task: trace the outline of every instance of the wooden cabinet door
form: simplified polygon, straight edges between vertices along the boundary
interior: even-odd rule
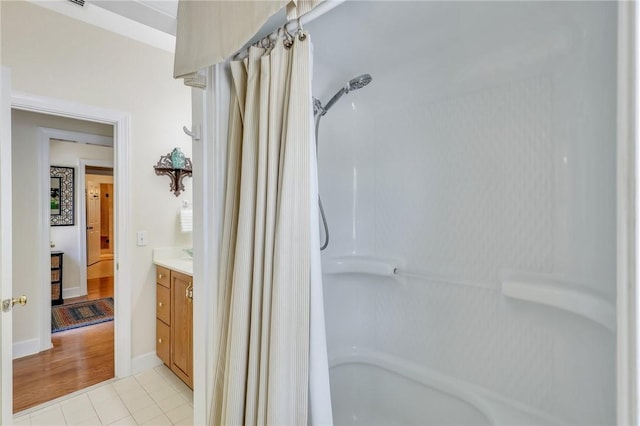
[[[169,326],[160,320],[156,318],[156,352],[158,357],[162,360],[164,364],[170,367],[171,365],[170,350],[171,346],[170,335],[170,330]]]
[[[193,313],[192,292],[192,277],[187,275],[171,271],[171,370],[192,388],[193,387],[192,368],[193,362],[192,349],[193,345],[192,340],[193,331],[192,322]]]
[[[157,292],[156,301],[156,317],[163,322],[169,326],[171,325],[171,298],[170,289],[165,287],[161,285],[156,285]]]

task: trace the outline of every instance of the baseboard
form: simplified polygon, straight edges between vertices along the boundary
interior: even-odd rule
[[[83,296],[84,294],[81,293],[81,290],[79,286],[78,287],[66,288],[63,287],[63,299],[67,299],[72,298]]]
[[[163,363],[157,356],[155,352],[150,352],[133,358],[131,364],[131,375],[137,374],[163,364]]]
[[[40,352],[40,339],[36,338],[13,343],[12,348],[13,354],[12,352],[13,359],[19,358],[30,355],[35,354]]]

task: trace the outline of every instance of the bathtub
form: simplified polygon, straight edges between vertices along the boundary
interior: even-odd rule
[[[369,349],[350,349],[330,356],[331,399],[335,425],[491,425],[496,424],[531,425],[561,424],[558,420],[530,410],[515,403],[471,384],[460,381],[398,357]]]

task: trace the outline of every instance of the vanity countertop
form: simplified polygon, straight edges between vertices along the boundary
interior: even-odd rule
[[[153,263],[158,266],[160,266],[192,276],[193,276],[193,259],[184,250],[187,248],[179,247],[162,247],[153,249]]]

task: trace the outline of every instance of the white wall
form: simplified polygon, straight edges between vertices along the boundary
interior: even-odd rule
[[[567,424],[615,424],[615,333],[598,322],[563,310],[505,297],[501,292],[506,274],[513,271],[536,278],[531,287],[569,290],[597,298],[614,313],[616,296],[615,252],[616,42],[616,5],[611,3],[461,2],[444,3],[422,2],[349,2],[308,26],[315,44],[314,95],[325,102],[345,83],[359,74],[370,73],[374,78],[370,85],[344,96],[321,120],[319,140],[320,190],[330,228],[331,242],[322,259],[326,265],[334,256],[368,256],[385,259],[416,275],[399,279],[353,274],[324,276],[330,353],[362,347],[394,355],[465,383],[477,386]],[[359,16],[358,25],[368,31],[353,31],[353,16]]]
[[[13,86],[15,90],[127,112],[131,114],[131,139],[130,143],[132,223],[130,229],[132,234],[123,236],[130,244],[133,264],[132,275],[119,285],[131,286],[132,302],[132,357],[155,351],[155,290],[152,251],[153,246],[190,245],[190,236],[178,232],[177,215],[182,200],[191,200],[191,180],[185,180],[186,192],[178,198],[169,192],[168,178],[155,176],[153,168],[160,156],[169,152],[176,146],[181,147],[187,156],[191,156],[191,140],[181,130],[182,126],[191,124],[190,90],[171,77],[173,64],[171,54],[77,21],[32,4],[21,1],[3,2],[2,24],[2,64],[13,70]],[[135,247],[135,234],[136,230],[148,230],[149,246]],[[36,165],[32,157],[22,159],[21,167],[27,169]],[[35,182],[24,182],[26,188],[35,188]],[[30,309],[38,309],[35,303]]]

